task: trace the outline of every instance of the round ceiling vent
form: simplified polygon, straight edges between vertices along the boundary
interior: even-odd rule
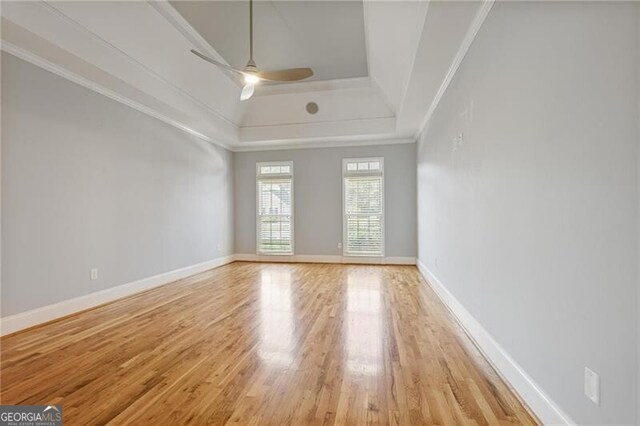
[[[315,114],[317,113],[319,109],[318,105],[314,102],[310,102],[306,104],[306,111],[310,114]]]

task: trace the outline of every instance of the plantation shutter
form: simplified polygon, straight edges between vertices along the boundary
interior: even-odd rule
[[[288,163],[271,163],[267,165],[259,162],[257,178],[257,203],[257,250],[259,254],[293,254],[293,247],[292,203],[293,199],[292,165]]]
[[[344,251],[345,255],[358,256],[382,256],[384,252],[384,218],[383,197],[384,185],[382,165],[382,159],[355,159],[345,160],[344,183],[344,207],[345,215],[344,220],[345,234]]]

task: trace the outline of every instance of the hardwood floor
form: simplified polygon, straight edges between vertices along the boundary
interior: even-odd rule
[[[371,266],[299,264],[261,264],[237,262],[49,324],[1,339],[1,404],[63,404],[64,425],[97,424],[271,424],[275,425],[332,424],[533,424],[537,423],[496,375],[412,266]]]

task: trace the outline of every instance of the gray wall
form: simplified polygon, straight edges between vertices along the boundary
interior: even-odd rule
[[[2,55],[2,315],[6,316],[205,261],[233,253],[233,217],[232,154],[148,116],[7,54]],[[99,267],[99,280],[89,281],[91,267]]]
[[[385,173],[386,257],[416,257],[416,203],[415,144],[401,144],[379,146],[306,149],[236,153],[234,157],[235,185],[235,241],[236,253],[256,254],[256,162],[265,161],[290,160],[294,162],[294,221],[295,255],[342,255],[342,250],[336,245],[342,241],[342,158],[382,156],[385,160]]]
[[[572,2],[496,2],[418,144],[418,202],[419,258],[529,375],[579,424],[631,424],[636,422],[638,351],[638,18],[637,4]],[[597,407],[583,395],[583,372],[586,365],[601,375],[601,404]],[[451,141],[463,131],[463,145],[456,149]]]

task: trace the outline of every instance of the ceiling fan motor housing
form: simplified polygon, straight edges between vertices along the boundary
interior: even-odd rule
[[[256,65],[253,59],[250,59],[245,67],[245,71],[255,73],[257,73],[258,70]]]

